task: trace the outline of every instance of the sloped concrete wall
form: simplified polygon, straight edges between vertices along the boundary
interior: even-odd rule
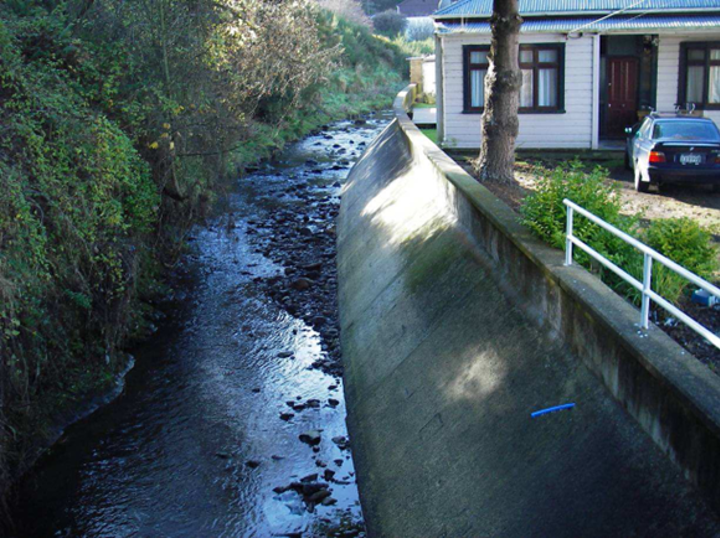
[[[415,128],[404,113],[405,92],[396,103],[396,120],[381,134],[354,168],[344,192],[338,227],[340,306],[349,423],[362,500],[369,531],[374,536],[715,536],[720,528],[712,503],[718,501],[718,416],[719,379],[656,329],[641,338],[633,327],[636,311],[581,269],[562,267],[562,254],[538,243],[519,226],[512,211],[466,174]],[[578,404],[573,410],[531,420],[532,410],[569,402]],[[688,479],[705,490],[701,495]]]

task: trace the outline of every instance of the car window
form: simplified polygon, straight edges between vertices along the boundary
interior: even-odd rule
[[[674,121],[656,122],[653,134],[653,139],[693,140],[720,140],[720,133],[714,124],[706,121],[695,121],[689,120],[687,121]]]

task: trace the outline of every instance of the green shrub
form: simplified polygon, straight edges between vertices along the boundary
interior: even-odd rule
[[[644,230],[639,227],[639,216],[624,216],[620,212],[622,206],[617,185],[605,181],[606,171],[598,167],[590,173],[584,172],[582,164],[577,160],[548,172],[540,169],[537,191],[525,199],[521,208],[521,222],[545,242],[557,248],[565,250],[566,207],[562,200],[568,199],[628,234],[636,237],[672,260],[704,278],[710,277],[717,268],[717,252],[713,246],[711,233],[689,218],[655,220]],[[574,220],[574,235],[638,280],[642,280],[644,257],[635,248],[576,213]],[[576,262],[594,272],[610,287],[636,304],[640,302],[640,293],[578,248],[573,253]],[[688,286],[688,281],[658,263],[653,264],[653,289],[668,300],[676,304]]]
[[[582,163],[576,160],[549,172],[539,169],[539,179],[536,192],[526,198],[521,209],[522,222],[547,243],[557,248],[565,248],[566,206],[562,203],[565,198],[569,199],[606,221],[616,225],[620,224],[626,228],[632,224],[620,215],[621,203],[617,186],[605,183],[606,171],[599,166],[589,174],[584,171]],[[598,232],[599,228],[583,218],[576,218],[574,226],[574,234],[585,242],[594,242],[608,234]]]
[[[644,235],[644,240],[646,244],[685,268],[706,279],[711,278],[718,267],[717,252],[713,244],[712,234],[688,217],[678,218],[660,219],[651,222]],[[672,302],[677,302],[690,284],[686,279],[658,263],[653,263],[653,285],[655,290],[662,290],[662,295]]]
[[[143,335],[143,315],[152,308],[144,301],[160,292],[164,262],[180,253],[185,231],[223,189],[223,173],[270,155],[288,142],[332,120],[389,106],[402,83],[400,73],[407,69],[406,54],[386,38],[375,36],[367,29],[310,6],[307,2],[253,0],[244,4],[242,19],[231,14],[233,1],[177,0],[134,3],[130,9],[123,0],[72,2],[49,0],[0,0],[0,214],[0,506],[12,473],[19,468],[27,451],[35,453],[56,413],[86,392],[101,388],[123,364],[122,350],[131,337]],[[159,24],[161,18],[170,22],[164,30]]]
[[[716,250],[712,244],[712,236],[710,232],[688,217],[682,218],[671,218],[652,221],[646,231],[645,236],[646,243],[651,247],[689,270],[704,278],[710,278],[718,266]]]
[[[388,10],[374,16],[373,20],[373,24],[375,31],[383,35],[390,36],[396,36],[400,34],[404,31],[407,24],[407,19],[399,13],[393,10]]]

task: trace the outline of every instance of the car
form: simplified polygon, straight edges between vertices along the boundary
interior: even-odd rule
[[[720,131],[711,119],[679,113],[667,114],[652,112],[639,123],[625,130],[628,135],[626,151],[626,166],[633,171],[635,188],[638,192],[648,192],[652,186],[657,189],[664,183],[710,184],[715,191],[720,190]]]

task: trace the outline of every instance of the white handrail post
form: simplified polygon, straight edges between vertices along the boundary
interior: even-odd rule
[[[643,279],[643,287],[641,307],[641,324],[643,328],[647,330],[649,327],[650,301],[650,297],[647,292],[651,290],[652,276],[652,265],[653,259],[651,255],[647,253],[644,254]]]
[[[565,265],[568,266],[572,265],[573,261],[573,245],[572,241],[573,233],[573,215],[574,211],[572,207],[566,205],[567,214],[566,229],[566,244],[565,261]]]

